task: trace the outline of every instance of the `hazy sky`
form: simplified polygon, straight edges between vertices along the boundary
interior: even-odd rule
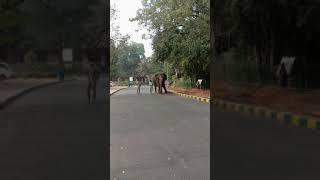
[[[147,33],[147,31],[144,27],[140,26],[139,26],[137,22],[130,22],[129,19],[135,17],[136,15],[136,11],[140,8],[142,7],[141,2],[141,0],[111,0],[110,3],[111,6],[116,5],[116,8],[118,12],[118,19],[116,20],[116,24],[120,26],[120,31],[122,35],[129,34],[131,37],[131,41],[137,42],[139,43],[143,43],[145,48],[145,55],[149,58],[152,54],[151,40],[143,40],[142,38],[142,34]],[[144,29],[137,32],[135,30],[137,29]]]

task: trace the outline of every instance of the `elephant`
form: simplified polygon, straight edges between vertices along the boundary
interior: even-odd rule
[[[167,79],[167,77],[165,73],[158,73],[154,75],[152,80],[153,82],[153,83],[155,90],[156,93],[160,93],[161,95],[162,91],[162,88],[164,88],[166,94],[167,92],[167,90],[165,86],[165,82]],[[157,92],[157,88],[158,86],[158,90]]]

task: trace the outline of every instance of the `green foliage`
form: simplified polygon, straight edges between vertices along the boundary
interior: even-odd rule
[[[156,60],[162,62],[166,62],[173,66],[173,67],[182,69],[184,75],[194,79],[201,78],[209,78],[209,48],[210,44],[209,23],[209,1],[205,0],[166,0],[154,1],[142,0],[143,8],[138,11],[136,17],[131,20],[133,21],[137,21],[142,25],[146,27],[150,30],[153,41],[154,55]]]
[[[282,56],[301,56],[306,57],[307,64],[309,64],[309,68],[316,66],[320,68],[319,62],[313,60],[318,56],[314,47],[318,47],[320,38],[319,35],[320,29],[319,22],[320,3],[316,0],[303,1],[303,0],[288,1],[270,0],[260,0],[262,1],[250,0],[243,1],[235,0],[227,0],[225,1],[215,1],[215,6],[212,10],[214,18],[212,19],[213,24],[214,54],[215,78],[222,78],[229,80],[252,82],[263,84],[275,83],[274,73],[274,69],[279,63]],[[226,57],[229,52],[234,55]]]
[[[56,73],[55,68],[56,70],[56,65],[47,64],[43,63],[30,63],[26,64],[24,63],[21,63],[12,65],[11,66],[14,72],[14,76],[20,78],[39,78],[56,77]]]
[[[9,65],[12,67],[14,74],[15,77],[20,78],[49,78],[47,77],[55,78],[57,75],[57,64],[52,64],[42,63],[36,62],[38,63],[27,63],[29,64],[24,63],[20,63]],[[67,68],[64,73],[67,75],[83,75],[87,72],[83,64],[79,63],[74,63],[71,68]]]
[[[115,79],[122,78],[126,79],[132,76],[141,76],[146,75],[147,71],[148,70],[144,69],[146,66],[143,61],[145,60],[145,55],[144,45],[140,43],[131,42],[129,41],[130,37],[130,36],[127,35],[123,36],[120,34],[116,34],[113,36],[111,36],[110,47],[110,75],[112,80],[117,80]]]
[[[185,77],[181,77],[183,78],[175,79],[175,86],[181,87],[184,88],[193,88],[194,86],[194,82],[193,84],[191,78]]]
[[[61,55],[62,48],[66,47],[75,49],[88,48],[107,47],[107,42],[105,34],[107,34],[107,21],[105,21],[107,5],[105,1],[99,0],[0,0],[0,46],[3,59],[8,62],[13,63],[20,59],[21,54],[15,54],[16,51],[23,53],[30,47],[32,47],[36,50],[59,50]],[[58,59],[61,65],[62,63],[62,58],[60,55]]]
[[[36,1],[30,0],[23,3],[22,7],[23,11],[29,16],[28,20],[26,24],[26,29],[28,33],[32,35],[34,39],[36,39],[39,45],[47,45],[59,48],[62,42],[66,44],[73,45],[76,43],[80,43],[88,45],[94,44],[98,44],[98,42],[90,42],[93,40],[97,40],[98,37],[91,37],[98,34],[100,38],[105,37],[99,32],[105,29],[104,19],[101,19],[105,10],[106,5],[102,4],[103,1],[97,0],[48,0]]]
[[[137,43],[131,42],[133,43],[124,44],[120,44],[119,47],[118,52],[119,50],[118,60],[117,65],[118,63],[119,70],[118,72],[120,77],[125,78],[127,78],[131,76],[136,76],[138,75],[136,71],[136,70],[144,57],[144,48],[143,44]]]
[[[0,0],[0,46],[6,44],[11,44],[18,40],[18,36],[16,36],[16,33],[18,33],[25,19],[25,17],[23,13],[19,8],[19,6],[24,2],[21,0]]]
[[[171,64],[166,62],[166,63],[163,64],[163,66],[162,71],[160,70],[157,72],[163,72],[167,74],[168,81],[171,82],[174,80],[173,77],[174,73],[175,75],[174,65]]]

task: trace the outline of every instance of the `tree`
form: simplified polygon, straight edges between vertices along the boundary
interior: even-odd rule
[[[101,7],[107,7],[102,3],[105,1],[99,0],[41,0],[37,1],[29,0],[25,0],[25,1],[22,7],[23,11],[30,17],[27,22],[26,30],[35,40],[38,47],[56,49],[59,53],[59,60],[58,60],[60,67],[63,67],[62,51],[65,46],[69,46],[74,47],[80,44],[84,44],[90,47],[97,47],[100,42],[101,37],[105,37],[105,27],[104,20],[101,20],[103,12],[106,10]],[[101,17],[100,19],[96,19],[97,17]],[[93,32],[93,28],[97,30]]]
[[[213,23],[213,35],[215,51],[219,54],[228,53],[234,50],[241,58],[233,57],[235,64],[239,66],[240,64],[249,62],[251,58],[256,62],[257,78],[257,82],[261,84],[270,80],[274,72],[274,66],[280,62],[282,56],[307,56],[306,61],[311,64],[311,59],[314,59],[316,50],[312,47],[318,47],[319,33],[320,28],[317,22],[320,8],[319,2],[315,0],[310,0],[306,1],[300,0],[289,1],[285,0],[281,1],[275,0],[260,0],[262,1],[252,0],[241,1],[235,0],[228,0],[226,1],[214,1],[215,5],[212,11],[214,16]]]
[[[180,0],[166,0],[154,1],[142,0],[143,8],[138,10],[137,15],[132,21],[138,21],[140,25],[147,27],[153,40],[153,46],[155,54],[155,59],[162,62],[166,62],[177,68],[181,68],[184,75],[190,77],[194,80],[200,78],[209,79],[209,49],[210,45],[209,28],[209,1],[205,0],[188,0],[184,1]]]
[[[13,50],[16,48],[22,39],[21,34],[21,30],[24,23],[25,18],[25,14],[19,9],[20,6],[23,2],[23,0],[0,0],[0,48],[5,50],[7,55],[1,56],[5,59],[10,62],[13,61],[15,54]]]
[[[143,44],[133,42],[129,43],[128,43],[125,41],[122,42],[121,41],[118,47],[119,49],[118,68],[119,66],[119,76],[123,78],[127,78],[131,76],[137,76],[138,74],[136,70],[141,62],[142,59],[144,59],[144,48]]]

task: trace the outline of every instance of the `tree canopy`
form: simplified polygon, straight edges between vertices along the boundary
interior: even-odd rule
[[[26,47],[37,49],[54,50],[59,51],[60,56],[59,61],[62,61],[61,53],[63,48],[107,48],[107,27],[106,13],[107,6],[105,0],[21,0],[0,0],[0,19],[3,19],[0,24],[0,47],[2,44],[2,49],[23,49]],[[8,51],[7,56],[13,53]]]
[[[246,64],[252,64],[256,72],[241,79],[243,81],[249,81],[250,76],[255,76],[255,82],[261,83],[274,82],[275,68],[279,63],[283,56],[293,56],[302,59],[308,68],[299,70],[310,74],[303,78],[311,80],[314,75],[308,69],[312,66],[317,66],[317,61],[314,61],[317,56],[316,50],[319,46],[319,37],[320,27],[318,22],[320,15],[320,2],[317,0],[294,0],[290,1],[286,0],[247,0],[243,1],[233,0],[227,0],[225,1],[214,1],[214,6],[212,10],[213,24],[213,35],[215,51],[217,56],[213,59],[216,72],[225,67],[224,74],[219,76],[218,72],[216,77],[223,77],[233,81],[239,78],[240,69],[231,78],[230,73],[235,71],[236,66],[241,67],[243,72]],[[228,61],[226,56],[228,52],[231,57]],[[222,58],[221,62],[217,59],[218,55]]]
[[[138,21],[140,25],[147,27],[150,33],[150,37],[152,38],[154,53],[154,59],[160,62],[165,62],[171,64],[174,68],[181,69],[184,75],[190,77],[194,80],[198,78],[209,79],[209,66],[210,62],[209,57],[210,40],[209,27],[209,0],[167,0],[153,1],[143,0],[142,3],[143,7],[138,10],[136,17],[131,20],[134,21]]]

